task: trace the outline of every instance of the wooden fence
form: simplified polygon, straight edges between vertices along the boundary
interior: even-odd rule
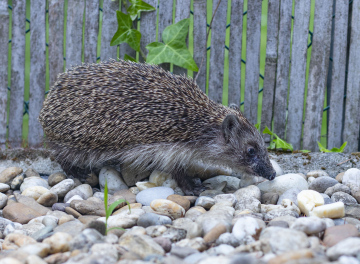
[[[295,149],[318,150],[316,141],[320,141],[325,94],[327,98],[328,123],[327,128],[328,148],[338,147],[345,141],[349,142],[346,151],[357,151],[359,147],[360,107],[360,0],[315,0],[314,25],[313,31],[309,32],[311,0],[268,0],[265,76],[260,75],[260,40],[262,0],[250,0],[245,6],[243,0],[222,0],[217,11],[211,30],[210,61],[206,70],[202,70],[196,82],[204,92],[208,80],[208,96],[217,102],[222,103],[224,76],[228,76],[228,102],[243,106],[245,116],[253,123],[257,123],[259,88],[259,79],[264,78],[261,120],[261,128],[270,127],[281,137],[292,143]],[[124,54],[136,55],[127,44],[121,44],[119,50],[108,45],[117,28],[115,10],[119,9],[119,1],[100,0],[30,0],[30,17],[26,17],[26,0],[15,0],[9,5],[7,0],[0,0],[0,146],[20,147],[22,143],[24,104],[24,90],[26,34],[30,34],[30,87],[28,107],[29,120],[28,143],[30,147],[40,147],[43,141],[43,132],[37,118],[45,96],[46,76],[48,71],[50,86],[54,83],[57,75],[67,67],[85,62],[96,62],[99,54],[101,60],[118,57],[123,58]],[[156,40],[156,31],[160,42],[162,30],[173,22],[173,9],[175,4],[175,22],[188,17],[193,18],[193,53],[196,62],[199,66],[206,47],[207,17],[207,0],[145,0],[156,8],[156,12],[141,13],[140,30],[142,35],[141,48],[146,52],[145,45]],[[241,87],[241,63],[245,63],[245,87]],[[230,44],[225,46],[226,30],[230,26]],[[11,60],[11,81],[8,87],[8,60]],[[184,74],[184,69],[174,66],[173,73]],[[246,21],[246,42],[242,42],[244,21]],[[309,45],[311,49],[310,65],[307,72]],[[228,54],[228,67],[224,67],[225,52]],[[226,16],[231,5],[230,25]],[[213,0],[212,6],[214,11],[218,0]],[[26,29],[26,23],[30,23],[30,33]],[[240,56],[246,48],[246,58]],[[10,23],[12,35],[8,39]],[[47,29],[48,24],[48,40],[46,39]],[[10,45],[11,53],[7,52]],[[228,68],[228,74],[223,71]]]

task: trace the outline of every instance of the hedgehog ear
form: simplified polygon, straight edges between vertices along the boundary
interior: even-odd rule
[[[229,108],[240,112],[240,111],[239,107],[234,103],[231,103],[229,106]]]
[[[233,131],[237,124],[239,124],[239,120],[238,117],[232,114],[228,114],[224,119],[222,123],[222,132],[226,143],[228,143],[230,139],[232,131]]]

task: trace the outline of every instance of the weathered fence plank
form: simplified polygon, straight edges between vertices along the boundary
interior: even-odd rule
[[[243,0],[236,0],[231,2],[231,9],[230,32],[229,55],[229,76],[228,95],[229,93],[228,101],[229,105],[234,104],[240,108],[241,92],[241,65],[242,43],[243,19]]]
[[[195,74],[199,74],[196,81],[200,89],[204,92],[206,92],[206,50],[207,46],[206,39],[207,31],[206,8],[206,0],[194,0],[193,5],[194,24],[193,31],[193,47],[194,53],[193,57],[198,67],[200,72]],[[203,60],[202,67],[201,65],[202,59]]]
[[[49,0],[49,13],[48,17],[49,21],[49,76],[50,86],[54,85],[58,74],[64,71],[64,54],[63,50],[64,38],[64,0]]]
[[[7,109],[7,98],[8,88],[7,90],[8,76],[7,68],[8,62],[8,46],[9,24],[9,20],[8,5],[7,0],[0,0],[0,36],[2,36],[0,39],[0,50],[4,52],[0,52],[0,60],[2,64],[2,67],[0,67],[0,149],[4,149],[6,147],[6,143]]]
[[[292,54],[291,65],[290,82],[289,99],[288,116],[287,133],[286,138],[289,143],[293,144],[294,149],[300,149],[301,138],[303,117],[304,98],[306,71],[307,49],[307,45],[309,30],[310,6],[311,0],[295,0],[295,8],[294,23],[292,45]]]
[[[223,85],[224,65],[225,43],[226,28],[227,16],[227,1],[222,0],[219,5],[215,15],[213,21],[211,28],[211,43],[210,56],[209,83],[208,94],[211,99],[218,103],[222,103]],[[216,8],[219,0],[213,0],[213,10],[212,14],[214,14]]]
[[[161,42],[162,40],[162,33],[166,27],[172,24],[173,20],[172,15],[173,5],[173,1],[159,1],[159,6],[158,10],[159,14],[158,25],[158,41]],[[170,70],[170,64],[168,63],[164,63],[160,65],[166,70]]]
[[[285,138],[286,119],[287,103],[287,97],[289,78],[290,52],[291,31],[292,9],[292,0],[281,0],[280,5],[280,16],[278,42],[278,58],[277,63],[276,84],[274,104],[273,111],[273,120],[274,124],[273,128],[275,133],[281,138]]]
[[[134,58],[136,57],[136,51],[131,48],[127,43],[121,43],[120,46],[119,51],[119,57],[120,59],[124,59],[124,57],[126,54]],[[122,0],[121,5],[121,10],[123,13],[127,13],[126,10],[124,3],[126,0]],[[114,35],[117,29],[117,25],[116,28],[113,29],[113,31],[112,35]],[[137,24],[137,20],[136,18],[134,22],[133,20],[133,23]],[[127,2],[127,6],[131,5],[130,4],[128,0]]]
[[[84,62],[89,63],[95,63],[97,60],[97,44],[98,40],[99,22],[99,0],[86,0],[85,13],[85,23],[84,46]]]
[[[304,131],[303,148],[313,151],[318,150],[317,141],[320,141],[324,100],[327,78],[329,62],[331,37],[332,14],[333,8],[333,1],[323,0],[317,0],[315,4],[314,33],[313,31],[311,61],[309,71],[305,118],[304,127]]]
[[[335,6],[335,19],[333,44],[332,65],[331,90],[330,97],[329,122],[328,133],[328,149],[341,146],[342,142],[341,137],[343,118],[344,95],[346,62],[346,58],[347,42],[349,0],[337,0]]]
[[[118,25],[117,23],[116,12],[119,8],[119,0],[114,1],[103,1],[102,25],[101,42],[100,54],[100,58],[102,61],[106,61],[110,59],[117,59],[117,46],[110,46],[110,43],[115,31],[117,30]]]
[[[32,0],[30,3],[30,13],[31,11],[30,20],[31,23],[30,28],[30,85],[29,108],[29,125],[28,142],[30,147],[40,147],[43,142],[43,130],[41,125],[38,120],[38,117],[41,109],[45,94],[45,90],[46,82],[45,84],[46,70],[46,40],[45,35],[46,31],[45,29],[46,21],[45,17],[46,11],[46,1],[40,0]]]
[[[158,1],[156,0],[148,0],[147,3],[156,8],[156,10],[148,12],[142,12],[141,15],[140,26],[141,38],[140,43],[140,47],[145,56],[147,56],[148,52],[148,51],[145,47],[149,44],[156,41],[156,24],[157,10],[157,5]],[[145,60],[141,57],[141,62]]]
[[[347,146],[345,151],[350,152],[354,152],[358,150],[359,140],[360,114],[360,88],[359,90],[360,78],[359,72],[360,66],[360,54],[359,50],[360,44],[360,1],[352,1],[352,16],[350,38],[349,65],[348,63],[347,89],[346,93],[345,114],[345,118],[343,134],[343,139],[348,142]]]
[[[263,87],[262,115],[261,116],[261,132],[266,126],[271,129],[273,110],[276,79],[277,60],[278,54],[278,44],[279,22],[279,15],[280,11],[279,8],[280,4],[278,0],[269,0],[268,5],[267,33],[266,60]],[[266,143],[270,142],[270,135],[266,134],[262,134]]]
[[[258,100],[259,81],[260,67],[260,50],[261,18],[262,0],[254,0],[248,1],[247,18],[247,28],[246,51],[246,75],[245,84],[244,113],[251,123],[256,124],[257,122]]]
[[[190,14],[190,5],[191,1],[189,0],[178,0],[176,1],[175,14],[175,19],[174,23],[176,23],[184,19],[189,18]],[[187,75],[187,69],[174,65],[173,68],[173,72],[174,74],[183,75]],[[188,43],[188,38],[186,42]]]
[[[12,40],[11,45],[12,49],[11,68],[11,87],[10,100],[9,123],[9,143],[12,148],[21,146],[22,140],[22,130],[24,102],[24,85],[25,83],[24,79],[25,69],[25,33],[26,25],[25,18],[26,2],[22,0],[13,0],[12,5]]]
[[[82,60],[82,32],[83,24],[84,4],[84,0],[73,0],[68,2],[67,16],[66,35],[66,68],[68,68],[81,64]]]

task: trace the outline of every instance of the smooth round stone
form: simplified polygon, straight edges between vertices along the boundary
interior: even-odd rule
[[[157,237],[162,235],[167,229],[168,228],[163,225],[157,225],[153,226],[150,226],[146,228],[146,234],[152,237]]]
[[[215,203],[219,203],[226,204],[229,206],[233,207],[236,204],[237,200],[234,194],[219,194],[214,197]]]
[[[64,202],[66,203],[72,196],[77,195],[78,195],[85,200],[89,198],[93,195],[93,192],[91,186],[87,184],[81,184],[67,193],[64,198]]]
[[[28,178],[31,177],[40,177],[40,175],[36,170],[32,168],[28,168],[24,173],[26,175],[24,176]]]
[[[220,175],[220,176],[213,177],[204,181],[203,184],[205,186],[213,190],[217,188],[217,186],[218,186],[224,182],[226,182],[226,187],[222,190],[225,192],[233,192],[239,189],[241,180],[238,178],[237,177]]]
[[[33,209],[21,203],[13,203],[11,204],[6,206],[3,210],[3,217],[8,219],[14,222],[17,222],[23,224],[29,223],[28,222],[32,219],[42,215],[41,214]]]
[[[234,250],[234,247],[229,245],[221,245],[214,247],[210,248],[207,252],[208,254],[216,256],[219,255],[227,255],[231,254]]]
[[[242,188],[236,191],[234,194],[238,201],[244,198],[248,198],[251,197],[256,199],[260,201],[261,199],[261,193],[260,189],[256,186],[255,185],[251,185],[244,188]]]
[[[292,188],[288,190],[281,195],[280,196],[277,202],[278,205],[281,204],[284,199],[288,199],[290,200],[297,205],[298,205],[297,199],[297,195],[301,192],[301,190],[297,188]]]
[[[50,254],[54,254],[62,252],[66,252],[69,251],[70,247],[70,242],[73,238],[70,234],[62,232],[56,232],[51,236],[43,240],[43,243],[48,244],[50,245],[51,251],[50,249]]]
[[[338,183],[333,186],[326,189],[325,194],[329,195],[327,196],[331,196],[336,192],[341,192],[339,191],[344,192],[349,194],[351,193],[351,189],[347,186],[343,184]]]
[[[338,181],[335,179],[328,176],[322,176],[317,178],[310,183],[309,188],[310,190],[314,190],[320,193],[324,193],[328,188],[338,184]]]
[[[52,210],[55,211],[60,211],[65,212],[65,208],[70,206],[70,203],[55,203],[54,205],[53,203]]]
[[[176,181],[173,179],[168,179],[161,185],[164,187],[168,187],[174,189],[177,187],[178,187]]]
[[[284,228],[288,228],[289,226],[289,224],[287,222],[283,221],[275,221],[273,220],[268,223],[268,227],[272,226]]]
[[[73,196],[68,200],[67,201],[67,202],[69,205],[72,201],[77,200],[85,200],[79,195],[75,195]]]
[[[105,216],[106,214],[105,215],[104,203],[101,201],[94,201],[89,199],[87,200],[74,200],[70,203],[70,207],[72,208],[82,215],[92,215]]]
[[[10,186],[9,185],[4,183],[0,183],[0,192],[3,193],[9,190],[10,188]]]
[[[257,199],[253,197],[249,196],[251,197],[243,197],[240,199],[238,199],[238,201],[235,206],[235,209],[241,211],[248,209],[255,213],[259,213],[261,209],[261,202]]]
[[[20,187],[20,191],[22,192],[26,189],[30,187],[36,186],[40,186],[46,188],[46,189],[50,189],[50,188],[47,181],[39,177],[28,177],[30,178],[25,178],[23,182]]]
[[[269,192],[276,193],[280,195],[287,191],[295,186],[299,189],[302,190],[307,190],[308,188],[308,184],[306,180],[304,178],[297,174],[287,174],[280,176],[271,181],[266,181],[262,182],[256,186],[263,192]]]
[[[181,218],[179,217],[184,217],[185,213],[185,209],[183,207],[176,203],[169,200],[163,199],[155,199],[157,200],[153,200],[150,205],[153,210],[161,214],[166,214],[170,216],[174,219]]]
[[[52,226],[54,228],[56,227],[59,221],[59,219],[53,216],[48,215],[44,217],[42,221],[42,223],[46,226]]]
[[[186,212],[185,217],[186,218],[188,218],[192,220],[193,221],[195,221],[197,218],[199,216],[205,213],[206,213],[206,211],[203,207],[197,206],[191,208]]]
[[[202,236],[202,227],[197,223],[188,218],[180,218],[173,221],[172,225],[177,228],[185,229],[187,232],[186,238],[190,238],[189,239]]]
[[[128,187],[124,182],[121,177],[119,172],[115,169],[111,167],[107,166],[102,168],[99,174],[99,182],[101,191],[104,191],[105,181],[107,181],[108,191],[109,194],[114,194],[116,191],[124,189],[128,189]]]
[[[119,240],[119,245],[126,250],[134,253],[140,256],[142,259],[149,255],[153,254],[164,255],[165,253],[164,249],[158,244],[153,241],[149,236],[145,235],[123,235]]]
[[[271,163],[276,173],[276,177],[283,175],[284,173],[281,167],[280,166],[275,160],[271,159],[270,158],[270,163]]]
[[[265,222],[259,219],[245,216],[246,217],[239,218],[236,222],[234,226],[233,225],[232,233],[236,239],[241,240],[250,235],[251,236],[261,232],[261,230],[265,229],[266,225]]]
[[[85,183],[91,185],[89,186],[94,187],[98,185],[99,183],[99,179],[94,172],[90,172],[92,173],[89,173],[87,179],[86,177]]]
[[[18,175],[23,172],[22,168],[16,167],[10,167],[0,172],[0,183],[4,183],[8,184],[9,183]]]
[[[292,229],[298,230],[303,232],[307,234],[308,235],[317,234],[325,230],[326,228],[326,224],[324,220],[318,217],[311,216],[309,217],[302,217],[295,220],[295,222],[289,227]]]
[[[170,188],[166,187],[153,187],[155,188],[150,188],[142,191],[137,194],[136,196],[136,200],[137,202],[143,204],[141,205],[149,206],[153,200],[160,199],[165,199],[169,196],[174,194],[174,190]]]
[[[208,247],[203,238],[199,237],[195,237],[197,238],[189,239],[184,239],[180,241],[175,244],[176,246],[185,247],[190,247],[199,251],[203,251],[207,249],[207,247]]]
[[[349,194],[340,191],[335,193],[331,196],[331,200],[334,202],[342,202],[347,205],[348,204],[358,204],[356,199]]]
[[[335,179],[338,180],[339,183],[342,183],[343,175],[344,177],[345,172],[342,172],[338,174]]]
[[[232,226],[232,222],[233,214],[228,212],[224,210],[213,210],[202,214],[195,219],[196,223],[200,224],[202,227],[205,235],[213,228],[219,224],[225,225],[227,229],[227,231],[230,231]]]
[[[64,173],[60,172],[58,172],[51,174],[48,178],[48,183],[50,186],[54,186],[64,180],[68,178],[67,177]]]
[[[350,168],[352,169],[348,169],[344,174],[342,181],[343,184],[350,186],[350,185],[354,185],[360,188],[360,170],[356,168]]]
[[[31,223],[25,224],[22,226],[22,231],[25,232],[26,235],[31,236],[38,231],[44,228],[46,226],[41,223],[35,222]]]
[[[2,193],[0,193],[0,209],[3,209],[7,204],[8,199],[7,195],[6,195]]]
[[[166,180],[171,178],[171,175],[165,172],[160,171],[156,170],[154,170],[149,177],[149,182],[153,183],[157,186],[162,186],[163,184]]]
[[[136,187],[137,187],[139,191],[141,191],[152,188],[157,187],[156,184],[146,181],[142,182],[138,182],[136,183]],[[169,187],[165,187],[163,188],[167,188]]]
[[[152,240],[161,246],[164,250],[166,252],[170,252],[170,251],[172,247],[170,239],[163,237],[156,237]]]
[[[58,195],[59,198],[63,198],[70,190],[72,190],[75,184],[73,179],[65,179],[55,185],[50,189],[50,191]]]
[[[49,191],[47,188],[40,186],[32,186],[27,188],[22,191],[22,195],[29,197],[31,197],[36,200],[42,195]]]
[[[360,251],[360,238],[358,237],[350,237],[343,240],[331,247],[327,249],[326,254],[326,256],[332,260],[337,260],[339,257],[344,255],[349,256],[354,256],[356,257]]]
[[[185,210],[186,212],[190,207],[190,201],[184,197],[176,194],[174,194],[169,196],[168,195],[167,199],[176,203],[183,207]]]
[[[216,201],[212,198],[204,196],[199,196],[201,197],[198,197],[195,203],[195,206],[200,206],[206,209],[210,209],[215,203]]]
[[[23,182],[25,177],[24,174],[19,174],[21,175],[17,175],[11,182],[11,188],[12,190],[16,190],[20,189],[20,187]]]
[[[240,241],[236,238],[235,237],[232,233],[227,232],[222,234],[221,234],[217,240],[216,239],[216,244],[219,245],[224,244],[229,245],[234,247],[238,247],[240,245]]]
[[[84,226],[81,222],[76,219],[75,220],[66,222],[62,224],[57,226],[54,230],[54,232],[62,232],[67,233],[74,237],[82,232],[80,231],[83,230]],[[60,224],[60,219],[59,222]]]
[[[114,197],[116,196],[120,196],[124,199],[131,204],[136,202],[136,195],[131,192],[131,191],[127,189],[122,189],[124,190],[120,190],[115,193],[114,192]]]
[[[330,176],[323,170],[315,170],[308,172],[306,175],[307,178],[312,177],[316,178],[326,176]]]
[[[344,225],[335,226],[328,228],[325,230],[323,242],[327,247],[331,247],[343,240],[350,237],[357,237],[358,235],[358,231],[355,225],[349,224],[342,224]]]
[[[51,207],[52,205],[58,201],[58,196],[54,192],[48,191],[47,191],[38,198],[37,201],[40,204],[47,207]]]
[[[271,204],[275,205],[279,199],[279,195],[276,193],[272,193],[268,192],[270,193],[263,193],[261,199],[261,203],[264,204]]]

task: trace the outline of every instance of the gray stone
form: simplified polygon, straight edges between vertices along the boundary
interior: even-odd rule
[[[170,253],[172,255],[174,255],[182,259],[183,259],[188,256],[192,254],[199,253],[199,251],[190,247],[180,247],[175,245],[175,246],[172,247]]]
[[[203,253],[198,253],[192,254],[188,256],[185,259],[184,257],[184,262],[188,264],[196,264],[200,262],[200,261],[205,259],[209,257],[209,256],[210,255],[205,252],[201,252]]]
[[[215,203],[215,199],[205,196],[202,196],[198,197],[195,203],[195,206],[200,206],[206,209],[210,209]]]
[[[54,232],[63,232],[69,234],[74,237],[80,233],[84,226],[80,221],[76,220],[72,221],[66,222],[64,224],[57,226],[54,230]]]
[[[232,206],[232,207],[236,204],[237,200],[235,196],[236,195],[230,194],[219,194],[214,197],[215,202],[218,203],[227,204],[228,206]]]
[[[155,243],[154,242],[149,236],[143,235],[122,235],[119,241],[119,245],[124,248],[128,251],[132,252],[138,255],[142,258],[144,258],[149,255],[154,254],[164,255],[165,251],[164,250],[159,244]]]
[[[277,204],[278,198],[279,200],[279,195],[277,193],[273,193],[269,192],[270,193],[263,193],[261,199],[261,203],[264,204],[275,204],[273,205]]]
[[[304,190],[308,189],[308,184],[306,180],[298,174],[292,174],[286,174],[275,178],[274,180],[270,181],[265,181],[257,185],[262,192],[271,192],[276,193],[280,195],[287,191],[295,186],[300,190]]]
[[[338,191],[344,192],[350,194],[351,191],[349,187],[343,184],[338,183],[333,186],[326,189],[325,194],[326,194],[331,197],[335,192],[340,192]]]
[[[213,190],[223,182],[225,182],[227,183],[225,188],[222,190],[225,192],[233,192],[239,189],[241,180],[239,178],[232,176],[227,176],[219,175],[221,176],[216,176],[212,178],[208,179],[203,182],[203,185]]]
[[[204,232],[204,234],[206,234],[212,229],[219,224],[221,224],[225,226],[228,232],[229,231],[230,231],[232,227],[232,220],[233,216],[232,213],[230,213],[224,210],[212,210],[205,213],[204,213],[197,217],[196,222],[197,223],[201,225]]]
[[[0,209],[3,209],[7,204],[8,199],[7,195],[6,195],[2,193],[0,193]]]
[[[360,188],[360,170],[357,168],[350,168],[352,169],[348,169],[345,173],[342,180],[342,183],[349,186],[350,185],[354,185]]]
[[[270,221],[276,218],[286,216],[291,216],[297,218],[299,217],[299,214],[296,212],[292,210],[284,209],[278,209],[276,210],[272,210],[265,214],[264,217],[264,221]]]
[[[96,243],[102,242],[104,240],[104,236],[101,234],[96,230],[91,228],[86,228],[88,229],[84,229],[81,233],[77,235],[69,242],[70,250],[80,249],[83,251],[85,246],[88,250]]]
[[[280,166],[275,160],[271,159],[270,160],[270,161],[273,167],[276,172],[276,177],[279,176],[283,175],[284,173],[281,167]]]
[[[199,196],[202,197],[200,196],[204,196],[212,198],[218,195],[223,194],[225,193],[219,190],[206,190],[202,192],[202,194],[201,192]]]
[[[310,217],[302,217],[295,220],[295,222],[289,227],[292,229],[298,230],[303,232],[309,235],[316,234],[318,234],[323,231],[327,228],[326,222],[322,219],[318,217],[312,216]]]
[[[257,199],[253,197],[249,196],[251,197],[246,197],[238,198],[238,200],[235,206],[235,209],[241,211],[245,210],[246,209],[250,210],[255,213],[259,213],[261,209],[261,202]]]
[[[166,187],[156,187],[152,188],[146,189],[140,192],[136,195],[136,200],[137,202],[143,204],[141,205],[149,206],[153,200],[158,199],[165,199],[170,195],[174,194],[174,190],[170,188]]]
[[[234,234],[227,232],[222,234],[221,234],[217,240],[216,241],[216,245],[226,244],[234,247],[238,247],[240,245],[240,241],[234,236]]]
[[[40,177],[40,175],[36,170],[32,168],[28,168],[24,173],[24,174],[26,178],[33,177]]]
[[[27,236],[31,236],[35,233],[44,228],[46,226],[41,223],[34,222],[32,223],[25,224],[22,226],[22,230]]]
[[[22,192],[26,189],[30,187],[37,186],[41,186],[47,189],[51,189],[50,188],[47,181],[39,177],[28,177],[30,178],[25,178],[23,182],[20,187],[20,191]]]
[[[328,257],[332,260],[336,260],[341,256],[352,256],[356,257],[360,251],[360,238],[351,237],[341,241],[335,245],[329,248],[326,252],[327,257]]]
[[[101,191],[104,191],[105,181],[107,181],[109,194],[113,194],[117,191],[125,189],[128,189],[128,187],[122,179],[119,172],[114,168],[107,166],[102,168],[99,174],[99,182]]]
[[[347,205],[352,204],[358,204],[355,198],[351,196],[352,195],[340,191],[335,193],[331,196],[331,200],[334,202],[342,202]]]
[[[171,219],[167,216],[165,216],[153,213],[145,213],[138,218],[137,223],[138,226],[146,227],[150,226],[159,225],[171,224],[172,223]]]
[[[77,195],[78,195],[85,200],[91,197],[93,194],[91,186],[87,184],[81,184],[67,193],[64,198],[64,202],[66,203],[72,196]]]
[[[238,201],[242,199],[251,197],[256,199],[260,201],[261,199],[261,193],[260,189],[256,186],[255,185],[251,185],[244,188],[242,188],[236,191],[234,194]]]
[[[323,176],[318,178],[317,178],[310,183],[309,188],[310,190],[314,190],[320,193],[324,193],[328,188],[338,184],[338,181],[335,179],[328,176]]]
[[[3,233],[5,229],[5,228],[7,225],[12,223],[13,222],[9,220],[2,217],[0,217],[0,232]]]
[[[172,226],[169,226],[166,230],[161,236],[167,238],[171,240],[171,242],[177,242],[181,240],[186,238],[187,234],[187,231],[184,229],[180,228],[176,228]]]
[[[236,239],[241,240],[242,240],[247,236],[253,236],[260,233],[266,226],[265,222],[259,219],[251,217],[243,217],[238,219],[233,227],[232,232]]]
[[[4,193],[5,192],[9,190],[10,188],[10,186],[9,185],[4,183],[0,183],[0,192]]]
[[[49,215],[48,215],[43,218],[42,223],[46,226],[50,226],[54,228],[58,225],[59,219],[53,216]]]
[[[323,170],[315,170],[308,172],[306,175],[307,178],[312,177],[316,178],[324,176],[330,176]]]
[[[24,178],[24,174],[21,174],[17,176],[11,181],[11,188],[12,190],[16,190],[20,189],[20,187],[23,182],[25,177]]]
[[[273,220],[269,222],[268,225],[269,227],[272,226],[284,228],[289,228],[289,224],[285,221],[275,221]]]
[[[61,211],[65,212],[65,208],[70,206],[70,204],[68,203],[55,203],[54,205],[53,203],[52,210],[55,211]]]
[[[225,255],[229,255],[234,251],[234,247],[229,245],[227,245],[223,244],[225,245],[221,245],[214,247],[213,247],[208,250],[207,251],[208,254],[214,256]]]
[[[283,199],[288,199],[290,200],[298,206],[297,197],[297,195],[302,191],[297,188],[292,188],[286,191],[281,195],[280,196],[277,202],[277,205],[281,205]]]
[[[60,172],[58,172],[51,174],[48,178],[48,183],[50,186],[54,186],[64,180],[68,178],[67,177],[64,173]]]
[[[173,221],[172,225],[177,228],[185,229],[187,232],[186,238],[190,238],[189,239],[202,236],[202,227],[197,223],[188,218],[180,218]]]
[[[167,227],[163,225],[157,225],[153,226],[150,226],[145,228],[146,232],[147,235],[153,238],[156,237],[158,237],[162,235],[167,229]]]
[[[360,219],[360,205],[358,204],[347,204],[349,205],[345,205],[345,216],[348,217],[352,217],[358,219]]]
[[[71,190],[73,189],[74,185],[74,181],[71,179],[65,179],[60,182],[54,185],[50,190],[51,191],[57,194],[59,198],[64,198],[67,193]]]
[[[41,242],[46,238],[48,237],[52,234],[53,228],[52,226],[45,226],[45,227],[39,230],[31,235],[32,238],[39,242]]]

